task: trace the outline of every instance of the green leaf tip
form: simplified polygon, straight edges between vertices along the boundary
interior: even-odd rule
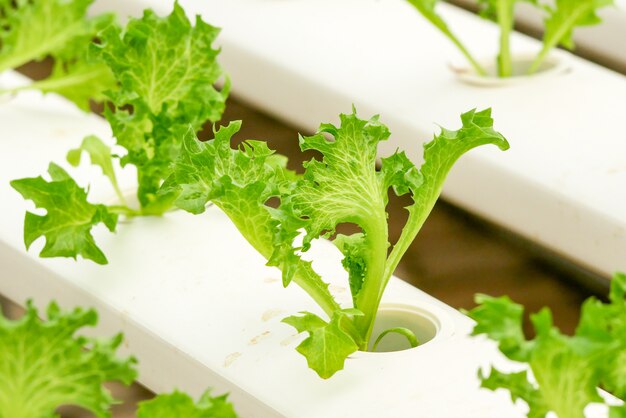
[[[107,264],[107,258],[96,244],[91,233],[92,228],[102,222],[111,232],[115,231],[118,218],[116,214],[110,213],[105,205],[95,205],[87,202],[87,192],[83,189],[58,165],[51,163],[48,170],[51,181],[47,181],[41,177],[20,179],[11,181],[10,185],[26,199],[34,202],[36,207],[45,209],[47,213],[43,216],[27,211],[24,222],[24,239],[27,250],[34,241],[43,236],[46,240],[45,244],[40,253],[40,257],[70,257],[76,259],[79,255],[100,264]]]
[[[86,409],[99,418],[110,417],[109,407],[116,402],[103,386],[103,382],[118,381],[128,385],[136,378],[135,358],[120,359],[116,357],[116,352],[122,342],[122,335],[107,339],[86,337],[81,335],[84,327],[94,327],[98,321],[96,311],[78,308],[64,313],[54,301],[47,309],[47,320],[39,319],[37,310],[29,300],[24,316],[17,320],[10,320],[0,314],[0,406],[0,418],[55,416],[54,411],[61,405],[75,405]]]
[[[361,316],[362,312],[351,310],[340,310],[335,312],[330,322],[326,322],[314,314],[305,311],[299,316],[291,316],[283,319],[283,322],[292,326],[300,333],[305,332],[309,334],[297,347],[297,351],[307,359],[308,366],[316,372],[321,378],[326,379],[330,378],[338,371],[343,369],[345,360],[349,355],[357,351],[359,347],[352,336],[343,328],[342,321],[345,317],[354,315]]]
[[[102,44],[97,46],[98,54],[111,69],[120,87],[107,93],[115,106],[115,111],[106,108],[105,115],[111,126],[118,145],[124,147],[128,152],[121,160],[122,165],[131,164],[137,166],[139,183],[138,196],[144,214],[161,215],[172,206],[174,197],[161,190],[162,183],[171,175],[172,164],[179,154],[185,132],[191,127],[197,131],[208,121],[214,122],[219,120],[224,110],[229,90],[228,79],[220,90],[215,86],[218,81],[226,77],[217,60],[219,50],[211,46],[220,30],[204,22],[199,16],[192,25],[181,6],[176,3],[171,14],[165,17],[160,17],[150,10],[146,10],[141,18],[130,20],[124,30],[118,27],[110,27],[102,33]]]
[[[166,117],[172,121],[183,120],[197,128],[206,120],[215,121],[219,119],[224,108],[227,92],[219,92],[213,84],[225,75],[216,60],[219,50],[211,47],[220,30],[206,23],[198,15],[194,25],[189,21],[180,5],[176,2],[172,13],[165,17],[159,17],[150,9],[145,10],[143,16],[129,21],[124,31],[113,25],[102,33],[103,44],[98,47],[102,57],[112,70],[121,85],[120,90],[110,93],[117,105],[131,104],[136,112],[144,112],[157,116]]]

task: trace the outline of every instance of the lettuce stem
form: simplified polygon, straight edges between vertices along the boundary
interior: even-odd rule
[[[111,213],[120,214],[128,217],[143,216],[142,212],[131,208],[125,205],[115,205],[111,206],[107,206],[107,208]]]
[[[371,222],[371,227],[364,229],[367,239],[366,247],[369,248],[369,261],[367,268],[366,276],[363,282],[363,287],[357,295],[355,307],[361,311],[365,315],[355,317],[354,322],[363,340],[361,349],[367,349],[378,310],[381,298],[384,291],[386,282],[384,274],[387,260],[388,242],[388,233],[386,215],[384,207],[378,211],[378,216],[373,216],[375,222]]]
[[[434,1],[412,0],[408,0],[409,3],[418,10],[421,14],[444,34],[460,51],[465,57],[479,76],[487,76],[487,72],[474,58],[462,42],[455,36],[441,16],[436,13],[434,9]]]
[[[460,51],[465,57],[478,75],[485,77],[488,75],[484,67],[479,64],[463,44],[450,32],[444,32],[448,37],[457,47]]]
[[[513,28],[514,2],[511,0],[498,0],[497,6],[498,22],[500,29],[500,49],[498,57],[498,76],[504,78],[512,76],[512,63],[510,47],[510,35]]]
[[[26,90],[39,90],[43,92],[50,92],[69,91],[77,86],[87,86],[91,83],[95,83],[99,80],[110,76],[110,70],[104,65],[98,66],[94,65],[90,71],[55,77],[53,76],[49,78],[33,82],[29,84],[8,89],[0,90],[0,94],[12,94]],[[98,96],[93,99],[100,99],[101,92],[95,92]]]

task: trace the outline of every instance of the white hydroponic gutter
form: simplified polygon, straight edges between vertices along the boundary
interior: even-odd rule
[[[326,382],[318,378],[294,348],[302,338],[279,320],[304,309],[319,313],[313,302],[295,285],[283,290],[278,270],[264,266],[264,260],[243,240],[224,214],[214,208],[197,217],[178,210],[160,218],[139,218],[119,225],[115,236],[100,228],[95,231],[96,240],[111,261],[105,267],[83,260],[37,258],[42,239],[27,254],[21,241],[24,211],[33,207],[7,184],[12,179],[42,174],[49,161],[63,163],[67,150],[79,145],[84,135],[95,134],[110,140],[108,124],[96,116],[83,113],[61,98],[30,92],[0,103],[0,123],[2,127],[2,151],[0,161],[0,293],[19,303],[32,297],[41,308],[54,298],[64,307],[95,306],[100,312],[99,333],[112,334],[122,330],[126,337],[125,352],[135,353],[140,362],[140,381],[153,391],[168,391],[175,387],[197,394],[212,386],[217,393],[228,391],[242,417],[347,418],[355,417],[506,418],[523,417],[524,406],[513,406],[505,392],[494,393],[479,389],[477,369],[495,362],[499,368],[508,369],[515,367],[502,359],[491,342],[468,336],[473,323],[460,313],[398,279],[392,279],[384,298],[385,303],[402,304],[425,312],[439,332],[435,339],[413,350],[382,354],[358,353],[348,359],[345,370]],[[329,242],[321,242],[313,250],[317,255],[314,267],[332,281],[331,289],[342,303],[348,306],[350,297],[339,253]],[[94,181],[92,200],[111,199],[114,193],[104,182]],[[80,181],[103,178],[94,167],[84,165],[74,172]],[[8,72],[0,78],[0,85],[7,87],[25,80]],[[607,417],[606,407],[593,404],[587,417]],[[132,172],[125,172],[121,179],[123,187],[132,187]]]
[[[439,125],[453,129],[459,127],[459,114],[473,108],[493,107],[496,127],[509,138],[512,150],[503,153],[491,148],[480,149],[463,159],[453,170],[444,188],[445,199],[501,225],[556,252],[585,267],[608,277],[613,271],[626,268],[626,135],[623,130],[626,101],[626,77],[565,53],[562,57],[570,71],[503,87],[479,87],[459,82],[448,68],[448,63],[461,61],[456,49],[404,0],[180,0],[190,15],[199,13],[210,23],[224,28],[219,39],[223,47],[220,59],[232,78],[234,94],[280,118],[310,131],[321,122],[335,122],[339,112],[350,112],[353,103],[363,118],[377,113],[392,130],[392,139],[382,146],[385,155],[401,147],[417,162],[421,159],[422,143],[430,139]],[[495,25],[449,4],[439,4],[439,11],[478,57],[494,57],[498,39]],[[523,54],[539,50],[539,42],[517,33],[513,38],[513,51]],[[170,0],[134,0],[132,7],[144,4],[166,13],[172,8]]]

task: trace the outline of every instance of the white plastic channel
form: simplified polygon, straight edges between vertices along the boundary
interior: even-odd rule
[[[453,129],[460,125],[458,114],[473,108],[493,107],[496,128],[507,136],[512,146],[506,154],[492,148],[482,148],[468,155],[454,168],[444,189],[444,198],[505,227],[609,278],[613,271],[626,269],[626,137],[622,129],[626,104],[626,77],[565,53],[571,71],[498,88],[473,86],[458,81],[447,66],[460,58],[454,47],[404,0],[180,0],[190,15],[201,13],[206,20],[224,29],[219,39],[223,46],[221,60],[232,78],[234,94],[280,118],[311,131],[321,122],[335,122],[339,112],[349,112],[354,102],[362,118],[378,113],[394,133],[382,149],[385,155],[401,147],[417,162],[421,160],[422,143],[430,139],[438,124]],[[439,4],[440,12],[480,59],[495,56],[498,32],[493,24],[454,6]],[[538,51],[540,43],[518,33],[513,38],[513,50],[524,55]],[[166,14],[172,6],[170,0],[136,0],[157,9]]]
[[[98,228],[94,235],[111,262],[104,267],[82,260],[37,258],[42,239],[27,254],[22,243],[23,212],[33,207],[8,185],[10,180],[42,174],[50,160],[63,164],[66,151],[78,145],[86,134],[98,134],[104,139],[111,139],[107,123],[95,116],[82,113],[61,98],[29,92],[1,103],[2,148],[0,168],[0,293],[21,304],[30,297],[41,307],[56,299],[63,307],[94,306],[100,311],[99,333],[125,332],[124,351],[138,356],[141,382],[156,392],[179,388],[197,395],[210,386],[218,393],[228,391],[242,417],[346,418],[357,417],[503,418],[523,417],[524,406],[513,406],[506,393],[494,393],[480,389],[476,374],[478,368],[493,363],[504,369],[515,367],[502,359],[491,342],[467,336],[473,326],[470,320],[453,309],[394,277],[384,297],[385,303],[427,313],[440,331],[435,339],[416,349],[384,354],[357,353],[346,361],[346,369],[325,382],[308,369],[304,358],[294,350],[303,336],[294,336],[294,329],[280,322],[283,317],[304,310],[320,312],[299,287],[282,288],[279,272],[264,265],[264,261],[241,237],[223,213],[214,208],[197,217],[178,210],[160,218],[140,218],[119,225],[117,235]],[[340,255],[331,243],[321,242],[314,248],[316,269],[331,281],[331,289],[346,306],[350,300],[346,275],[340,264]],[[72,171],[80,181],[103,178],[95,169],[86,165]],[[94,180],[94,198],[108,199],[114,194],[107,184]],[[25,81],[19,75],[7,73],[0,77],[0,85],[8,86]],[[606,417],[606,409],[596,404],[588,417]],[[122,187],[132,187],[132,172],[123,173]]]

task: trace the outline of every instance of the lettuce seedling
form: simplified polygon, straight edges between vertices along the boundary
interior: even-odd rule
[[[27,213],[24,228],[25,243],[27,247],[42,235],[46,238],[46,245],[40,255],[44,257],[83,257],[100,264],[107,264],[107,259],[95,243],[91,233],[92,227],[103,222],[109,230],[114,231],[118,216],[161,215],[172,207],[173,196],[158,192],[163,180],[170,175],[172,163],[178,154],[183,134],[190,126],[198,130],[205,122],[218,120],[224,110],[229,88],[228,79],[220,92],[214,85],[224,74],[216,59],[219,52],[211,46],[220,30],[197,18],[194,26],[187,18],[182,8],[176,3],[173,12],[164,19],[147,10],[141,19],[131,19],[124,31],[116,25],[110,25],[100,33],[100,44],[92,44],[92,53],[106,65],[116,81],[116,88],[106,91],[107,101],[104,114],[112,129],[117,146],[123,149],[122,155],[114,154],[109,146],[95,136],[86,137],[79,148],[69,151],[67,158],[71,165],[78,166],[83,154],[87,154],[94,165],[98,166],[109,180],[118,198],[118,203],[114,205],[93,204],[88,202],[88,194],[64,171],[54,164],[50,166],[50,182],[40,177],[15,180],[10,184],[27,199],[33,200],[37,206],[47,211],[45,217]],[[139,208],[129,207],[116,179],[114,161],[135,166],[137,170]]]
[[[599,386],[621,399],[626,399],[626,275],[618,273],[613,277],[608,304],[591,297],[583,305],[579,324],[573,336],[565,336],[553,325],[551,311],[545,308],[530,317],[537,335],[532,340],[526,339],[522,330],[523,306],[514,303],[507,297],[495,298],[479,294],[476,299],[479,305],[468,314],[477,322],[472,335],[484,334],[498,342],[500,351],[511,360],[528,364],[532,378],[528,370],[512,373],[505,373],[493,368],[487,376],[479,371],[483,387],[491,390],[504,389],[509,391],[513,402],[520,398],[527,403],[529,408],[528,417],[542,418],[552,411],[559,418],[584,418],[584,409],[591,402],[604,402],[597,391]],[[626,407],[611,406],[611,418],[623,417]]]
[[[546,5],[536,0],[477,0],[481,16],[497,22],[500,31],[499,52],[497,59],[498,77],[507,77],[514,76],[510,46],[510,36],[514,27],[514,15],[516,3],[523,1],[530,3],[536,6],[543,12],[545,29],[542,48],[527,70],[528,75],[538,71],[552,49],[560,45],[569,49],[575,48],[572,37],[575,27],[595,25],[602,21],[596,13],[600,8],[614,4],[614,0],[556,0],[553,6]],[[428,20],[456,45],[479,75],[485,76],[489,73],[472,55],[462,42],[449,28],[446,22],[435,10],[437,0],[406,0],[412,5]]]
[[[77,308],[69,312],[62,312],[56,303],[52,302],[47,309],[47,319],[39,319],[37,309],[28,301],[25,314],[19,320],[9,320],[0,312],[0,409],[0,418],[31,417],[57,417],[55,411],[62,406],[76,406],[84,408],[99,418],[111,417],[110,407],[117,402],[103,386],[103,382],[118,381],[128,385],[137,377],[135,358],[119,359],[115,353],[123,341],[121,333],[110,339],[94,338],[80,336],[85,327],[94,327],[97,323],[97,311]],[[161,394],[148,401],[140,402],[137,418],[170,418],[174,417],[197,418],[238,418],[226,395],[213,397],[207,390],[196,403],[185,393],[175,391],[170,394]]]
[[[445,177],[457,159],[472,148],[486,144],[495,144],[503,150],[509,148],[506,139],[494,129],[489,109],[480,112],[470,111],[461,116],[463,127],[456,131],[444,130],[424,147],[424,163],[419,171],[402,151],[382,159],[382,166],[377,171],[377,153],[379,142],[389,139],[390,131],[377,117],[366,120],[359,119],[355,113],[340,116],[341,125],[322,124],[316,136],[300,137],[301,150],[318,150],[324,158],[306,162],[304,175],[298,175],[286,169],[286,158],[273,153],[263,141],[247,141],[238,149],[230,149],[231,139],[241,126],[235,122],[216,131],[214,139],[202,143],[189,129],[173,174],[164,185],[164,193],[178,192],[176,205],[193,213],[203,212],[209,200],[225,212],[252,246],[268,260],[268,265],[280,267],[284,286],[295,281],[315,300],[327,315],[326,319],[309,312],[283,320],[300,331],[310,335],[297,347],[321,378],[328,378],[343,367],[345,358],[355,351],[368,349],[373,325],[383,292],[397,265],[422,226],[440,194]],[[353,306],[345,308],[338,305],[324,280],[312,269],[312,263],[300,258],[317,238],[332,238],[343,255],[343,265],[348,273]],[[407,208],[409,216],[400,238],[390,251],[386,209],[390,188],[398,195],[410,194],[414,202]],[[336,226],[342,223],[352,223],[360,227],[360,232],[350,235],[335,234]],[[280,201],[276,208],[268,204],[272,199]]]
[[[31,417],[53,417],[58,406],[67,405],[79,406],[89,411],[99,418],[110,417],[109,408],[114,402],[113,396],[102,386],[105,381],[118,381],[129,385],[136,377],[135,358],[119,359],[114,355],[122,342],[122,335],[107,339],[98,339],[77,335],[86,327],[96,326],[98,316],[94,310],[75,309],[65,313],[54,303],[49,304],[46,321],[39,319],[37,310],[29,301],[23,318],[16,320],[9,320],[0,313],[0,395],[0,418]]]
[[[101,103],[105,98],[104,92],[115,87],[116,81],[109,67],[91,52],[91,43],[106,26],[115,25],[113,15],[105,14],[91,18],[87,16],[87,10],[93,0],[37,0],[33,1],[8,1],[0,2],[0,73],[9,69],[14,69],[31,61],[50,57],[54,59],[53,72],[46,79],[12,89],[0,90],[0,94],[5,93],[13,93],[21,90],[36,89],[46,93],[52,92],[65,96],[83,110],[88,111],[90,98]]]

